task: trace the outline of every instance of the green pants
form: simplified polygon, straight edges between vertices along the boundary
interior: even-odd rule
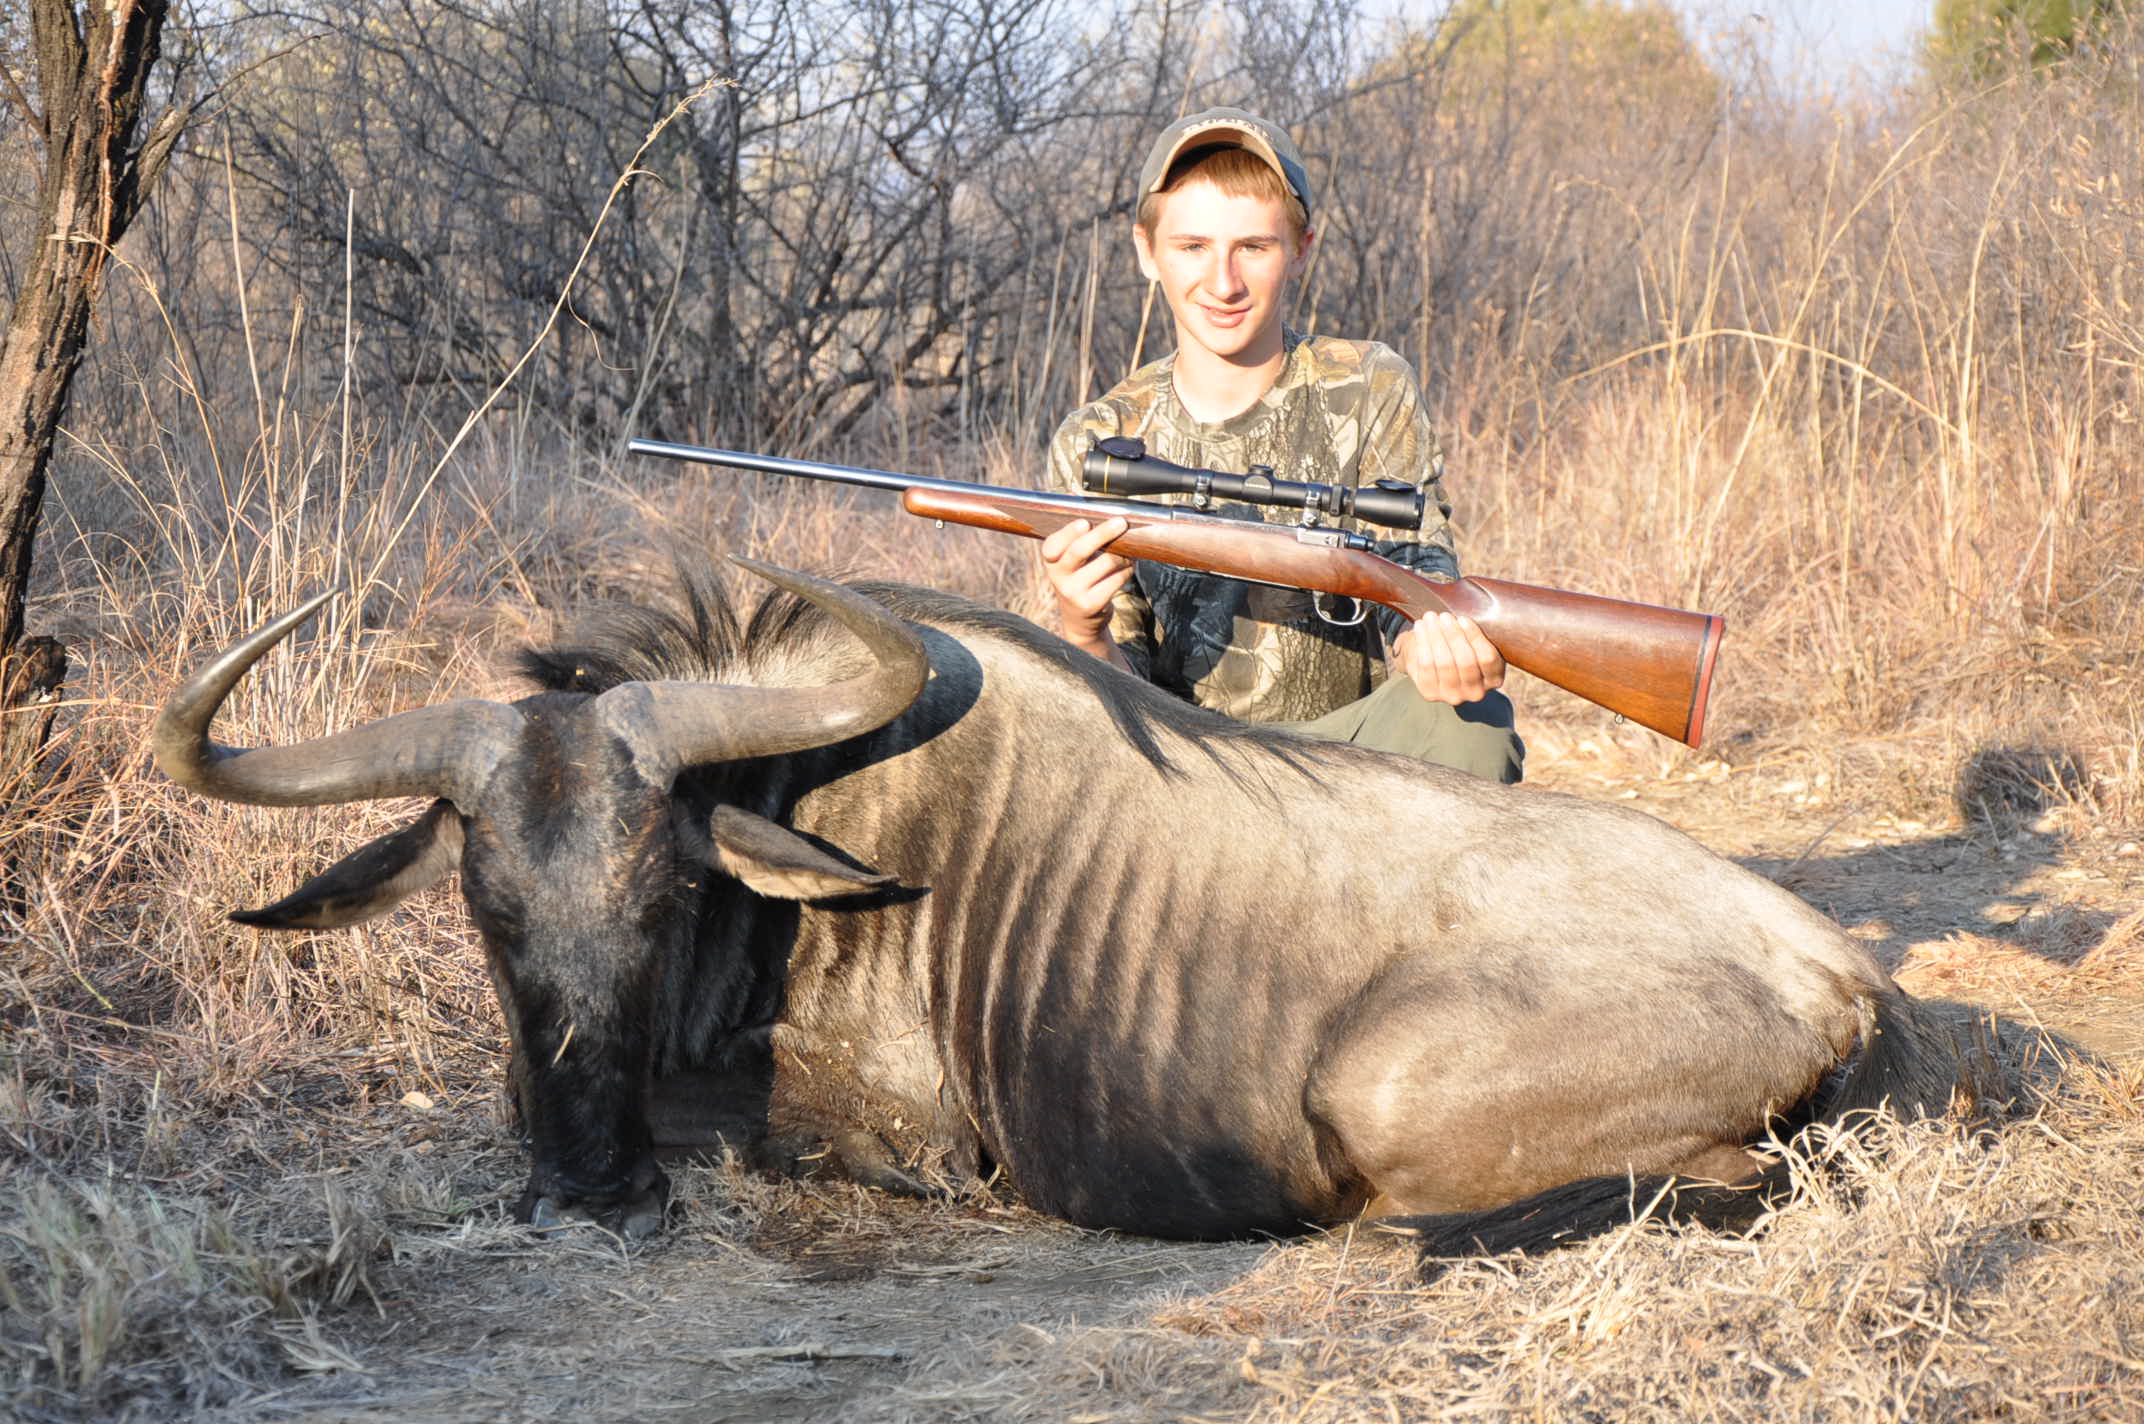
[[[1457,707],[1424,699],[1408,677],[1393,677],[1369,695],[1310,721],[1285,724],[1292,730],[1313,737],[1351,743],[1452,767],[1491,780],[1514,784],[1522,779],[1525,747],[1515,730],[1513,704],[1500,692],[1492,691],[1476,702]]]

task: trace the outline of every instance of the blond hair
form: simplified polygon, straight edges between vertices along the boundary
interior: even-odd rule
[[[1300,249],[1308,237],[1308,215],[1279,172],[1250,151],[1236,145],[1209,145],[1188,150],[1172,164],[1160,188],[1143,196],[1134,221],[1151,235],[1159,222],[1165,198],[1193,181],[1209,181],[1226,196],[1283,200],[1288,217],[1289,235],[1293,246]]]

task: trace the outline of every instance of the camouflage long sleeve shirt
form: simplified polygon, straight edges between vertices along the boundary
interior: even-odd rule
[[[1226,421],[1202,424],[1186,411],[1173,392],[1173,356],[1144,366],[1097,401],[1074,412],[1059,426],[1048,452],[1052,486],[1080,494],[1080,463],[1099,437],[1137,435],[1152,454],[1182,465],[1239,473],[1266,464],[1278,478],[1355,485],[1395,478],[1423,489],[1429,510],[1418,539],[1379,542],[1377,551],[1412,568],[1459,573],[1442,485],[1442,455],[1409,364],[1383,344],[1289,334],[1281,376],[1253,406]],[[1405,622],[1381,608],[1353,627],[1335,627],[1316,616],[1309,593],[1260,585],[1143,560],[1136,561],[1133,579],[1113,601],[1109,631],[1136,673],[1201,705],[1250,722],[1313,719],[1367,694],[1384,680],[1386,650]],[[1225,502],[1219,513],[1293,523],[1294,511]]]

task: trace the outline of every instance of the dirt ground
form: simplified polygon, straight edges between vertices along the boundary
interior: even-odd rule
[[[675,1172],[683,1210],[664,1240],[628,1253],[603,1240],[538,1243],[480,1213],[403,1216],[364,1297],[342,1314],[317,1374],[214,1415],[229,1420],[687,1419],[752,1421],[971,1418],[1220,1419],[1260,1410],[1260,1362],[1239,1343],[1178,1335],[1198,1384],[1149,1397],[1115,1377],[1172,1318],[1289,1252],[1398,1252],[1374,1242],[1186,1245],[1082,1233],[987,1196],[949,1205],[900,1201],[846,1187],[762,1182],[730,1165]],[[1798,892],[1860,936],[1917,994],[1976,1002],[2119,1059],[2144,1054],[2144,990],[2109,968],[2110,949],[2136,939],[2144,896],[2144,853],[2119,829],[2096,824],[2086,800],[2006,807],[2010,815],[1900,818],[1801,771],[1703,764],[1662,774],[1575,742],[1536,756],[1535,784],[1640,806]],[[430,1152],[472,1125],[484,1144],[451,1165],[464,1204],[517,1189],[521,1166],[491,1101],[374,1107],[399,1152]],[[1100,1331],[1114,1342],[1109,1350],[1065,1353],[1058,1344]],[[1093,1410],[1054,1413],[1092,1388]]]

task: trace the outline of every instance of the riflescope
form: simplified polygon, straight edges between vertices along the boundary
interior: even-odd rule
[[[1274,478],[1271,468],[1255,465],[1242,474],[1183,467],[1149,454],[1138,437],[1114,436],[1098,440],[1082,462],[1082,485],[1088,492],[1117,496],[1189,493],[1196,508],[1205,509],[1216,499],[1231,499],[1253,504],[1295,508],[1404,530],[1420,530],[1427,502],[1418,487],[1389,478],[1361,487]]]

